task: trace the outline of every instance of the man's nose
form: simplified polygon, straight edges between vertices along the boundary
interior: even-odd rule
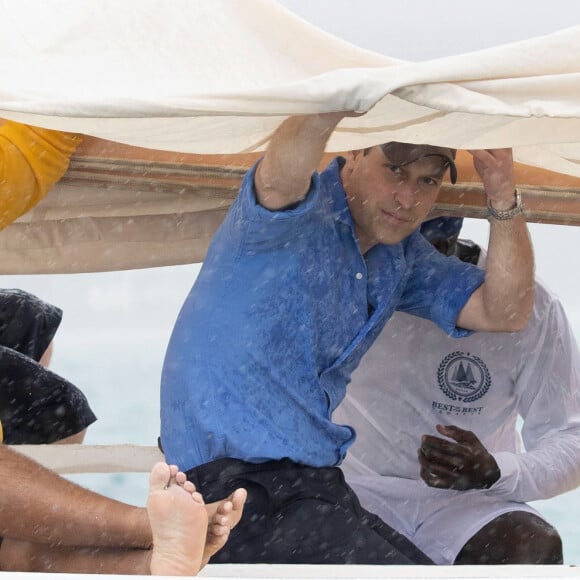
[[[409,181],[402,181],[399,182],[395,191],[395,199],[401,208],[409,210],[417,205],[418,188],[415,184]]]

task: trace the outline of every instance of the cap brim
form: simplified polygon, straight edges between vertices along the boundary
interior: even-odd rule
[[[391,142],[380,145],[385,156],[393,163],[401,166],[408,165],[421,159],[427,157],[436,156],[445,160],[449,169],[450,180],[453,185],[457,180],[457,168],[454,162],[455,150],[450,148],[428,145],[421,145],[397,142]]]

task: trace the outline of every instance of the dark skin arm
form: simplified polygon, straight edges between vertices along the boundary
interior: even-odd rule
[[[455,426],[436,425],[438,433],[450,439],[445,439],[430,435],[422,435],[421,446],[418,450],[418,457],[421,468],[420,473],[421,477],[429,486],[442,489],[466,490],[473,489],[485,489],[490,487],[500,478],[500,471],[496,461],[473,432],[464,430]]]

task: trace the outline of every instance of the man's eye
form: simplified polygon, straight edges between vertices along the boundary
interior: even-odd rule
[[[424,176],[423,181],[426,185],[432,186],[436,186],[438,185],[438,181],[430,177],[425,177]]]
[[[391,172],[397,175],[399,175],[402,173],[402,169],[400,166],[394,165],[389,165],[388,167]]]

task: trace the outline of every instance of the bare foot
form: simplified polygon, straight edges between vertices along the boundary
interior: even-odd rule
[[[247,490],[240,488],[233,492],[230,496],[218,502],[214,502],[206,505],[209,518],[207,538],[202,561],[202,567],[208,563],[209,559],[225,545],[229,537],[230,531],[235,527],[242,517],[243,509],[247,496]]]
[[[150,491],[147,503],[147,510],[153,535],[153,548],[151,558],[151,575],[195,576],[202,565],[207,534],[208,518],[201,494],[197,493],[193,484],[186,479],[176,466],[169,466],[164,463],[157,463],[152,469],[150,477]]]

